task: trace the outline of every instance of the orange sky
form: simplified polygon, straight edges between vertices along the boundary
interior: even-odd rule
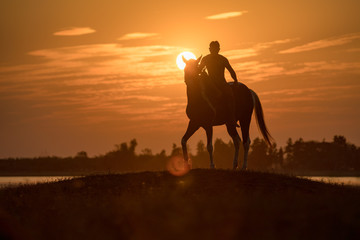
[[[198,55],[207,54],[209,41],[218,40],[221,44],[221,53],[229,59],[238,76],[239,80],[258,93],[263,105],[269,129],[280,146],[284,145],[288,137],[330,141],[335,134],[344,135],[350,142],[360,145],[360,109],[358,105],[360,101],[360,2],[356,0],[331,1],[327,0],[221,1],[174,1],[58,0],[0,1],[0,157],[28,157],[52,155],[71,156],[84,149],[91,156],[102,154],[112,150],[114,145],[136,138],[139,143],[138,149],[151,148],[154,153],[166,148],[168,154],[173,143],[179,144],[187,125],[187,119],[185,114],[186,98],[183,72],[176,67],[176,56],[183,51],[190,51]],[[189,142],[193,150],[199,139],[205,139],[204,131],[199,131]],[[228,140],[225,127],[216,127],[214,139],[218,137]],[[252,138],[259,135],[254,121],[250,132]]]

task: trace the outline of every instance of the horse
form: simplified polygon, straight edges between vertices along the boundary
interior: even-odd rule
[[[187,130],[181,140],[183,154],[185,167],[190,168],[187,146],[188,139],[201,127],[205,130],[207,138],[207,149],[210,159],[210,168],[215,168],[213,156],[213,146],[212,142],[213,134],[213,126],[226,125],[227,131],[232,138],[235,149],[233,164],[233,170],[237,169],[238,165],[239,148],[241,140],[236,128],[238,125],[230,124],[228,119],[225,117],[226,113],[226,109],[220,106],[216,107],[216,104],[212,104],[214,98],[205,92],[208,84],[208,77],[206,73],[198,68],[201,57],[197,59],[192,59],[186,60],[183,56],[183,60],[186,65],[184,69],[184,77],[186,86],[187,98],[187,102],[186,113],[189,119]],[[273,140],[265,123],[262,107],[260,100],[256,93],[244,84],[240,83],[229,83],[234,95],[236,122],[240,122],[244,151],[244,161],[242,166],[242,170],[247,170],[247,162],[250,143],[249,130],[252,114],[254,109],[257,122],[258,128],[266,142],[271,145]]]

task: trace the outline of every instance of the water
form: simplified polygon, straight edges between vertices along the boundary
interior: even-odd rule
[[[360,186],[360,177],[338,177],[320,176],[315,176],[317,177],[311,176],[302,176],[299,178],[304,178],[309,179],[314,181],[318,181],[326,183],[339,184],[349,185],[356,186]]]
[[[15,186],[21,184],[32,184],[50,182],[60,181],[62,180],[71,179],[75,177],[76,176],[7,176],[5,177],[0,177],[0,188],[11,186]]]

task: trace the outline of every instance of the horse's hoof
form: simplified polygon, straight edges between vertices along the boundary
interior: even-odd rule
[[[215,165],[214,164],[210,164],[210,169],[215,169]]]
[[[241,171],[246,171],[247,169],[247,167],[243,166],[241,169]]]

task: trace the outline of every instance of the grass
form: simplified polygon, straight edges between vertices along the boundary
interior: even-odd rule
[[[0,190],[0,239],[240,239],[360,239],[360,189],[358,188],[326,184],[298,178],[267,173],[196,169],[181,177],[175,177],[166,172],[151,172],[98,175],[52,183],[15,187]]]

